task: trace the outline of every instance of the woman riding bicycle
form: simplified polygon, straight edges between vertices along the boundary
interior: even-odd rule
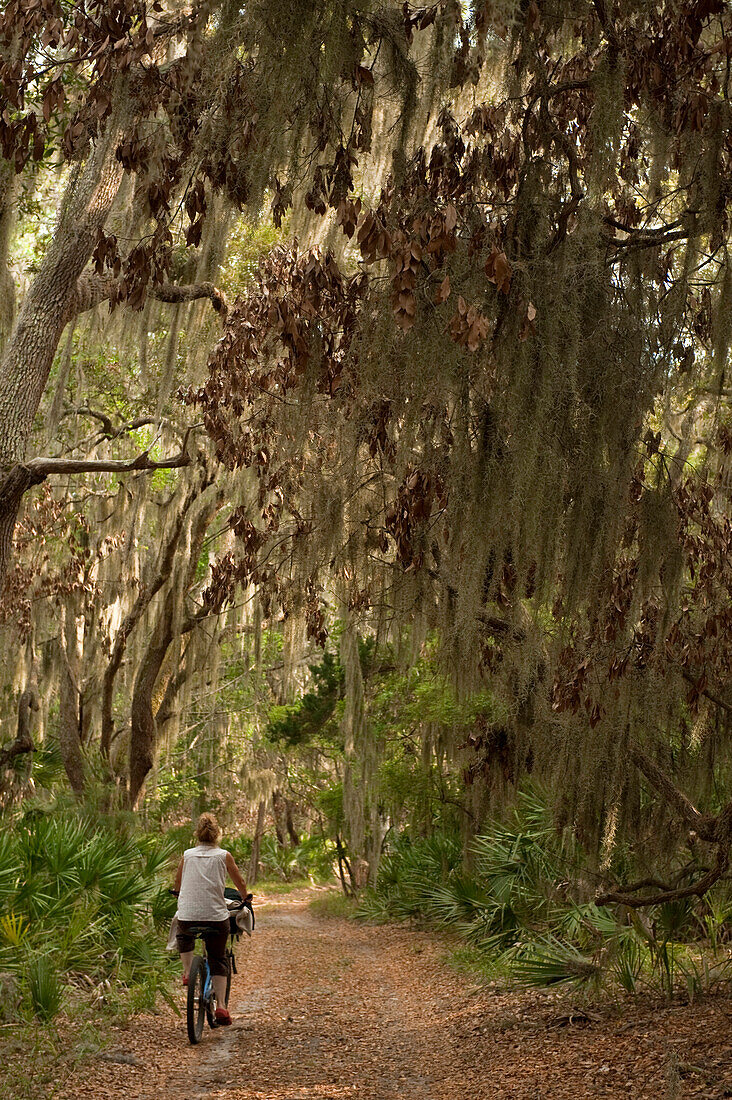
[[[188,931],[193,925],[211,928],[205,937],[208,958],[217,1005],[216,1022],[220,1025],[232,1024],[231,1017],[225,1005],[228,968],[226,946],[229,933],[229,913],[224,894],[227,872],[244,899],[247,894],[247,886],[231,854],[219,846],[221,830],[214,815],[203,812],[198,821],[195,833],[197,845],[185,851],[177,870],[173,891],[178,894],[178,927],[177,944],[184,970],[183,984],[187,986],[194,952],[195,936]]]

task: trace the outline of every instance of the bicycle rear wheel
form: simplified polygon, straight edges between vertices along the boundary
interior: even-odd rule
[[[189,1041],[194,1045],[201,1041],[203,1031],[205,1011],[204,997],[205,969],[203,957],[194,956],[190,972],[187,993],[187,1026]]]

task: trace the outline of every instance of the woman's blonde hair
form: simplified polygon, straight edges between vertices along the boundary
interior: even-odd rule
[[[197,840],[203,843],[213,843],[217,842],[221,834],[221,829],[215,816],[210,813],[203,813],[199,817],[195,832],[195,836]]]

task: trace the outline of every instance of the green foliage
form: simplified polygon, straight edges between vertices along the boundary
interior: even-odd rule
[[[320,736],[328,734],[331,740],[338,737],[337,730],[327,728],[334,714],[337,703],[343,697],[345,674],[339,660],[331,653],[325,651],[321,663],[309,667],[313,682],[313,689],[307,692],[294,704],[272,707],[266,732],[269,739],[274,742],[282,741],[289,746],[312,742]]]
[[[398,837],[381,860],[376,885],[361,895],[356,914],[361,919],[384,921],[392,919],[427,918],[433,899],[438,896],[442,885],[452,879],[461,859],[462,846],[458,834],[436,833],[431,837],[414,841],[407,836]]]
[[[28,931],[28,923],[24,917],[16,915],[13,911],[4,914],[0,921],[0,938],[3,942],[12,947],[20,947]]]
[[[163,768],[158,775],[155,794],[156,810],[163,819],[169,814],[180,808],[187,806],[201,797],[203,785],[199,776],[193,776],[180,772],[173,768]]]
[[[296,803],[309,805],[317,815],[322,831],[334,839],[339,837],[352,861],[361,858],[369,850],[368,858],[373,861],[373,848],[380,843],[379,830],[395,829],[428,836],[435,828],[458,831],[463,823],[467,798],[459,767],[445,757],[444,746],[467,740],[478,724],[487,729],[506,717],[490,691],[468,692],[459,697],[453,683],[439,670],[438,639],[431,634],[411,659],[398,658],[393,645],[378,643],[374,636],[358,637],[358,656],[364,691],[364,744],[347,758],[344,745],[345,671],[339,656],[326,652],[319,663],[311,665],[309,687],[295,703],[270,708],[265,735],[286,758],[289,793]],[[337,636],[343,629],[338,623],[332,632]]]
[[[30,957],[28,965],[28,978],[31,1002],[35,1013],[39,1018],[45,1021],[50,1021],[57,1015],[60,1009],[62,1000],[62,987],[58,971],[51,956],[47,954],[37,954]]]
[[[343,799],[343,785],[341,781],[331,781],[328,785],[319,790],[314,797],[314,808],[323,815],[334,833],[340,833],[343,829],[345,822]]]
[[[270,708],[266,734],[270,741],[283,743],[290,748],[300,745],[317,743],[319,739],[330,745],[342,746],[342,736],[337,722],[332,721],[337,715],[336,709],[345,692],[345,671],[338,656],[326,650],[321,661],[308,667],[312,681],[312,688],[304,693],[296,703]],[[388,665],[390,658],[390,647],[379,647],[373,637],[358,637],[359,660],[362,674],[366,680],[377,675],[382,665]]]
[[[279,878],[288,882],[299,879],[322,882],[332,879],[335,854],[335,844],[328,839],[318,836],[302,835],[299,845],[292,847],[281,847],[274,836],[268,834],[263,838],[260,853],[260,863],[265,877]]]
[[[16,974],[25,993],[24,1010],[51,1021],[65,1001],[75,1003],[80,1000],[130,1007],[151,1006],[159,994],[164,994],[169,970],[164,951],[164,926],[176,904],[167,892],[172,843],[164,837],[136,833],[127,818],[103,818],[60,805],[51,810],[30,809],[16,819],[0,841],[0,969]]]
[[[240,218],[232,230],[229,238],[226,257],[222,270],[222,280],[233,296],[245,292],[251,284],[255,273],[263,255],[269,253],[287,232],[287,220],[283,223],[283,227],[279,230],[268,220],[264,218],[253,220],[246,218]]]
[[[355,899],[335,890],[329,890],[326,892],[317,894],[310,902],[309,908],[316,916],[333,919],[350,919],[354,916],[355,906]]]
[[[282,847],[273,834],[267,833],[262,838],[259,856],[260,872],[264,879],[287,882],[301,881],[326,882],[333,879],[333,865],[335,858],[335,845],[333,841],[319,834],[301,834],[298,845]],[[227,847],[240,867],[245,870],[251,858],[252,840],[250,836],[241,836],[226,841]]]
[[[701,901],[684,899],[655,907],[647,916],[597,906],[588,896],[588,860],[574,840],[556,832],[543,795],[538,790],[523,791],[508,822],[495,822],[473,841],[468,868],[457,836],[444,833],[413,842],[406,837],[397,838],[382,861],[376,886],[362,895],[355,915],[369,921],[420,919],[452,930],[467,942],[461,958],[472,958],[480,971],[532,986],[568,985],[594,990],[619,988],[630,994],[649,987],[671,997],[680,990],[692,997],[732,978],[732,956],[727,945],[732,935],[732,903],[728,891],[717,890]]]

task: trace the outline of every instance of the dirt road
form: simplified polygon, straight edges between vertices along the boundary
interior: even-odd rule
[[[596,1097],[631,1097],[642,1100],[732,1096],[732,1005],[728,998],[707,999],[702,1005],[671,1007],[640,1003],[582,1013],[561,997],[547,994],[480,991],[444,963],[445,945],[432,935],[405,928],[364,927],[349,921],[315,916],[309,909],[312,891],[260,900],[255,936],[240,945],[230,1004],[234,1021],[230,1028],[205,1031],[203,1042],[194,1049],[187,1043],[184,1018],[168,1010],[114,1033],[106,1054],[62,1086],[64,1100],[300,1100],[589,1100]]]

